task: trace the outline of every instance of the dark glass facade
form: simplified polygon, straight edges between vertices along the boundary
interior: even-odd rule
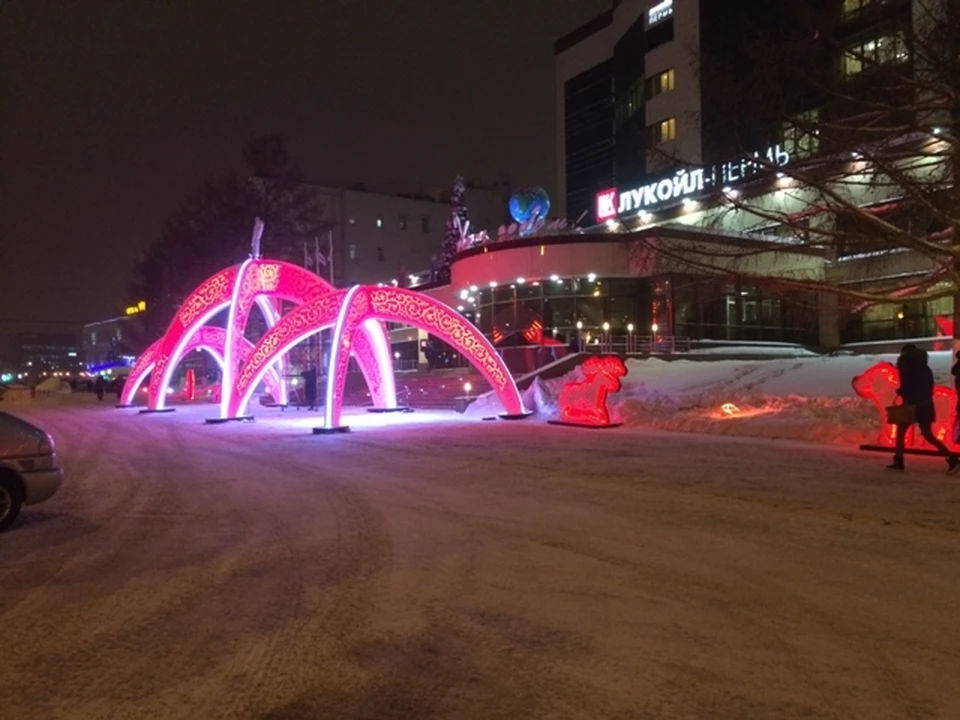
[[[655,324],[659,334],[700,339],[788,342],[818,345],[818,308],[815,294],[781,289],[755,283],[722,281],[677,275],[653,278],[604,278],[594,277],[564,278],[479,290],[475,296],[475,324],[498,344],[524,344],[523,335],[539,324],[544,336],[566,343],[576,336],[579,321],[584,333],[600,334],[604,323],[609,323],[611,335],[626,335],[630,324],[638,335],[648,335]]]
[[[585,211],[594,222],[594,195],[598,188],[614,186],[614,143],[613,60],[609,60],[567,81],[564,94],[567,213],[570,218],[577,218]]]

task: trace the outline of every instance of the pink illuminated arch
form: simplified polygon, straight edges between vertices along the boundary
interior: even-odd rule
[[[370,320],[400,323],[419,328],[440,338],[455,348],[481,372],[501,401],[507,414],[513,416],[521,416],[526,414],[521,397],[512,376],[492,345],[473,324],[447,306],[423,294],[399,288],[358,286],[348,290],[336,320],[327,379],[325,410],[325,427],[331,429],[339,427],[347,365],[358,335]]]
[[[192,335],[183,348],[181,356],[185,357],[191,352],[197,350],[206,351],[223,371],[226,333],[224,328],[205,326]],[[135,401],[137,392],[146,376],[153,370],[158,342],[149,347],[138,359],[127,378],[121,398],[121,405],[131,405]],[[278,403],[285,404],[282,377],[276,365],[270,368],[263,378],[268,390]],[[241,362],[247,362],[255,346],[244,337],[241,347]]]
[[[144,352],[132,369],[121,399],[121,404],[130,405],[146,375],[150,375],[148,406],[151,410],[164,410],[167,391],[174,370],[187,351],[198,347],[208,350],[218,359],[223,373],[220,416],[224,418],[237,417],[239,407],[245,410],[252,388],[245,385],[241,394],[237,394],[237,379],[252,353],[252,344],[243,336],[253,307],[259,305],[270,330],[282,322],[279,303],[286,301],[299,306],[315,302],[336,292],[334,288],[314,274],[295,265],[281,261],[252,258],[208,278],[185,301],[162,338]],[[396,407],[395,388],[389,356],[389,340],[384,326],[376,321],[364,325],[362,335],[355,344],[355,356],[369,386],[375,406],[389,408]],[[284,353],[271,356],[270,366],[274,369],[259,374],[257,384],[263,378],[280,403],[285,403]],[[204,325],[223,310],[229,310],[226,329],[208,329]],[[215,343],[197,341],[197,335],[218,339]],[[202,335],[208,330],[219,330],[219,334]]]
[[[245,416],[252,393],[276,358],[284,355],[291,348],[311,335],[333,326],[346,297],[350,291],[336,291],[294,309],[261,338],[236,378],[235,389],[228,412],[230,417]],[[353,353],[364,376],[375,407],[390,409],[397,407],[389,342],[385,329],[380,321],[370,320],[354,344]]]

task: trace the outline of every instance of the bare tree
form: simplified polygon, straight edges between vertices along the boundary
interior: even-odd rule
[[[960,0],[863,0],[831,3],[809,0],[783,0],[781,9],[792,23],[781,32],[758,26],[747,44],[752,61],[709,70],[702,82],[711,83],[712,91],[741,92],[721,131],[748,147],[743,138],[761,136],[790,154],[790,163],[780,166],[774,157],[748,156],[752,181],[729,187],[721,176],[706,179],[714,195],[703,202],[704,210],[681,208],[676,219],[696,211],[698,225],[726,238],[726,242],[700,242],[671,234],[666,226],[647,242],[679,269],[722,276],[769,278],[770,263],[782,262],[776,282],[787,287],[812,290],[839,301],[852,313],[873,304],[953,298],[954,342],[960,348],[960,192],[956,187],[960,138]],[[789,259],[800,257],[820,257],[819,267]]]

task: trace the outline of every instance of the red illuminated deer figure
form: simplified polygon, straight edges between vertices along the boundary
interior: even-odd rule
[[[608,394],[619,392],[621,385],[620,378],[626,375],[627,371],[623,362],[618,356],[596,356],[588,359],[580,366],[585,379],[567,383],[562,390],[559,398],[561,422],[594,426],[606,426],[611,424],[606,405]]]
[[[896,427],[886,422],[886,407],[897,404],[896,391],[899,385],[899,373],[896,367],[888,362],[881,362],[872,366],[852,380],[853,390],[860,396],[873,401],[879,411],[882,428],[877,443],[888,448],[895,446]],[[954,446],[951,430],[953,426],[956,403],[956,392],[953,388],[937,385],[934,389],[934,403],[937,420],[932,424],[932,430],[934,435],[949,446]],[[912,426],[906,435],[905,447],[928,446],[921,438],[918,442]]]

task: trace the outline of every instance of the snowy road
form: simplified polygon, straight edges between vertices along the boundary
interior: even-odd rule
[[[960,479],[947,478],[933,460],[917,460],[903,477],[884,473],[884,457],[791,444],[635,431],[582,431],[530,422],[454,422],[359,430],[349,435],[313,437],[304,418],[265,419],[253,425],[201,426],[197,412],[145,417],[111,409],[65,406],[24,413],[55,434],[69,481],[54,501],[25,511],[19,523],[0,539],[0,716],[3,720],[248,718],[256,720],[432,718],[790,719],[882,719],[960,718]]]

